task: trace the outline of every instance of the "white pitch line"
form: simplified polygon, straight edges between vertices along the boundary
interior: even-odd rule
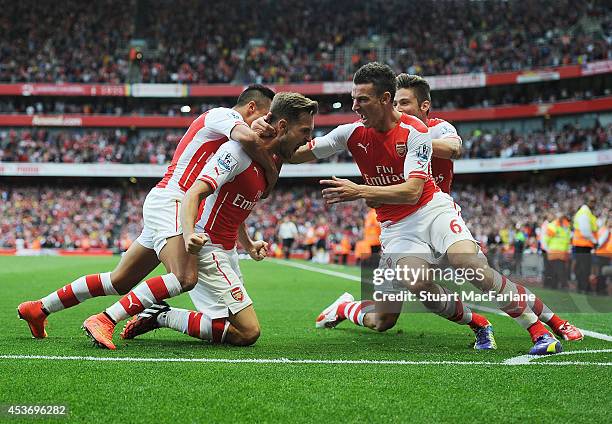
[[[534,360],[560,356],[561,355],[588,354],[597,353],[612,353],[612,349],[600,349],[596,350],[586,350],[570,351],[566,351],[550,356],[522,355],[505,360],[504,363],[507,365],[525,365],[530,363]]]
[[[272,259],[270,261],[277,264],[319,273],[338,277],[353,281],[361,282],[361,278],[353,275],[341,272],[325,270],[323,269],[303,264],[280,260]],[[585,336],[587,336],[598,339],[612,342],[612,336],[607,334],[597,332],[589,330],[580,329]],[[498,315],[507,316],[507,314],[498,309],[485,306],[466,303],[468,307],[490,313],[494,313]]]
[[[612,342],[612,336],[605,334],[588,330],[580,329],[585,336],[587,336],[595,338]]]
[[[270,261],[277,264],[296,268],[304,270],[312,271],[327,275],[334,276],[341,278],[347,279],[353,281],[361,282],[361,277],[352,275],[346,273],[328,270],[323,269],[303,264],[275,259],[271,259]]]
[[[63,361],[121,362],[150,362],[155,363],[168,362],[191,363],[212,363],[235,364],[297,364],[352,365],[434,365],[493,366],[537,365],[550,366],[612,366],[612,362],[581,362],[575,361],[553,362],[528,362],[517,364],[511,364],[503,362],[477,361],[417,361],[395,360],[329,360],[274,358],[266,359],[247,358],[243,359],[215,358],[152,358],[130,357],[105,357],[83,356],[56,356],[34,355],[0,355],[0,359]]]

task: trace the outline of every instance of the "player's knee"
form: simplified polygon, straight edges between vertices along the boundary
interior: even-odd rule
[[[181,285],[183,292],[189,291],[194,288],[198,280],[198,276],[197,272],[187,271],[177,271],[179,272],[174,272],[174,274]]]
[[[249,346],[253,345],[257,341],[261,334],[259,326],[254,326],[240,330],[240,334],[239,345],[242,346]]]
[[[384,332],[394,327],[396,321],[395,317],[387,316],[383,316],[375,319],[373,329],[376,331],[380,332]]]
[[[113,271],[110,276],[111,280],[111,283],[119,295],[123,295],[128,293],[133,286],[139,282],[134,283],[128,276],[126,273],[119,271]]]
[[[419,294],[423,292],[428,292],[431,287],[431,283],[428,281],[416,281],[410,285],[409,290],[413,293]]]
[[[458,268],[467,269],[474,271],[488,267],[486,259],[481,257],[477,254],[456,254],[448,257],[450,265],[454,268]]]

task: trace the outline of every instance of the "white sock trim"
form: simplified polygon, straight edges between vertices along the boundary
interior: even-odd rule
[[[169,294],[169,297],[177,296],[182,293],[182,287],[178,279],[173,273],[169,273],[161,276],[165,284]]]
[[[102,284],[104,292],[107,295],[119,295],[119,294],[112,284],[111,279],[111,272],[107,272],[105,273],[100,273],[100,277]]]

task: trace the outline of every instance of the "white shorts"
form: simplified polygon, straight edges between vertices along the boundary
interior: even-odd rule
[[[395,267],[399,259],[406,257],[418,257],[431,264],[437,264],[441,262],[450,246],[456,242],[464,240],[470,240],[476,242],[460,214],[461,209],[448,194],[441,192],[436,192],[430,202],[412,214],[397,222],[381,228],[381,244],[382,248],[381,267]]]
[[[199,253],[198,272],[198,282],[189,294],[197,310],[204,313],[212,319],[225,318],[232,314],[236,314],[253,303],[244,286],[241,272],[239,266],[239,258],[235,249],[226,250],[216,245],[205,245]]]
[[[180,220],[180,210],[183,194],[168,189],[154,188],[148,193],[143,205],[143,229],[136,241],[146,248],[155,250],[158,257],[168,238],[182,234],[182,230]]]

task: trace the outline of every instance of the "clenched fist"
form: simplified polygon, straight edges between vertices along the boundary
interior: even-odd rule
[[[248,252],[252,259],[259,261],[263,260],[267,256],[268,252],[268,243],[264,241],[259,240],[254,242],[248,250]]]
[[[185,246],[187,252],[195,255],[199,252],[204,244],[209,241],[209,237],[204,233],[193,233],[187,236],[184,236]]]

